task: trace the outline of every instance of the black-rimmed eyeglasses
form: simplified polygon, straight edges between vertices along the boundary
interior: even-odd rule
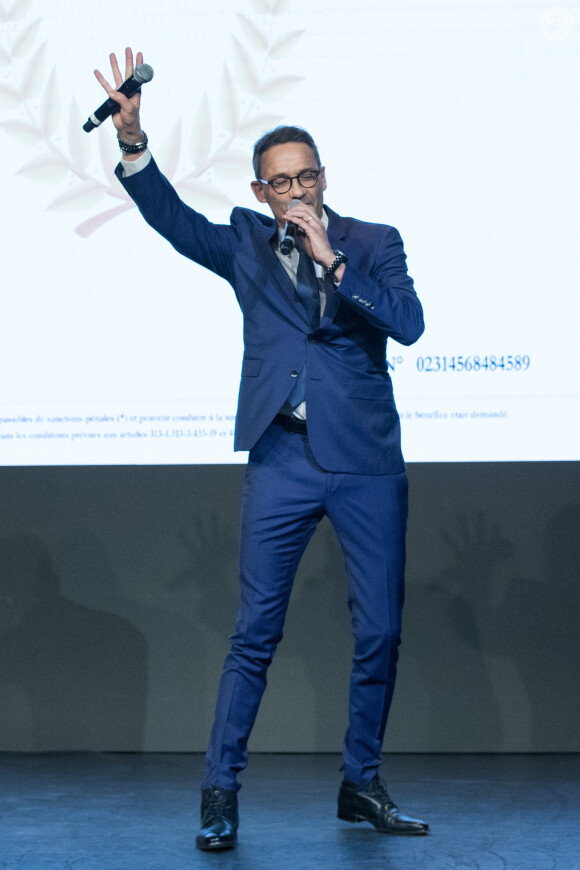
[[[308,189],[317,185],[318,178],[322,171],[322,169],[318,170],[306,170],[293,177],[285,176],[279,176],[268,181],[264,179],[257,179],[263,184],[267,184],[278,194],[283,194],[288,192],[291,188],[293,180],[297,180],[301,187]]]

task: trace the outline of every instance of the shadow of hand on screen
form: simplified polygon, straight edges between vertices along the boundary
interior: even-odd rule
[[[0,540],[0,690],[3,697],[0,733],[3,745],[22,750],[77,750],[133,748],[142,746],[147,686],[147,648],[142,635],[130,622],[116,615],[77,604],[63,596],[47,548],[34,536],[21,534]]]

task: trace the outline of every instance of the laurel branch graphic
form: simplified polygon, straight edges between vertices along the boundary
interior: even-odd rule
[[[102,135],[90,139],[82,129],[84,119],[74,97],[68,111],[66,137],[57,138],[63,116],[56,66],[47,73],[47,43],[42,41],[42,20],[31,16],[36,0],[0,0],[0,67],[4,73],[0,82],[0,108],[17,113],[15,117],[0,122],[0,129],[23,145],[36,150],[37,154],[16,173],[32,181],[61,186],[63,190],[46,206],[50,211],[87,211],[105,202],[107,208],[75,227],[75,232],[85,239],[106,223],[134,206],[114,175],[113,168],[119,160],[114,137]],[[231,181],[242,177],[248,170],[248,153],[235,146],[239,137],[256,137],[282,120],[282,116],[267,109],[269,105],[286,96],[302,81],[304,77],[278,73],[276,64],[291,52],[305,34],[304,30],[283,31],[281,18],[291,5],[291,0],[247,0],[248,14],[237,13],[239,36],[232,35],[232,64],[223,63],[218,103],[212,107],[206,93],[202,98],[188,136],[184,135],[182,120],[176,122],[165,143],[155,153],[165,172],[185,201],[191,200],[199,210],[234,204],[219,186],[219,181]],[[94,146],[99,148],[101,175],[89,172]],[[175,178],[185,146],[187,174]]]

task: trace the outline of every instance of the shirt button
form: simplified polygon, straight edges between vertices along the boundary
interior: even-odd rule
[[[296,378],[299,376],[299,372],[298,372],[295,370],[293,370],[290,374],[290,375],[292,378]]]

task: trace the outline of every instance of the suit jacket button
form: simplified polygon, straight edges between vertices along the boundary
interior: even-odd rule
[[[299,376],[299,372],[298,372],[295,370],[293,370],[290,374],[290,375],[292,378],[296,378]]]
[[[317,343],[317,339],[314,335],[310,334],[307,336],[307,340],[311,343]]]

